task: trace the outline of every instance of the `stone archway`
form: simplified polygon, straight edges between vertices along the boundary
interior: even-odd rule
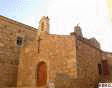
[[[47,80],[47,67],[45,62],[41,62],[38,64],[37,71],[37,86],[44,86],[46,84]]]

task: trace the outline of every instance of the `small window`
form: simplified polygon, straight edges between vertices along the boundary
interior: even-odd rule
[[[102,75],[102,65],[100,64],[98,64],[99,75]]]
[[[17,37],[16,44],[19,46],[21,46],[23,42],[23,38],[21,37]]]

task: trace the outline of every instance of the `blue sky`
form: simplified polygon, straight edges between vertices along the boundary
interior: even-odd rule
[[[48,0],[0,0],[0,15],[6,16],[13,19],[23,22],[25,22],[23,20],[35,15],[39,16],[36,14],[40,14],[45,11],[46,11],[46,8],[45,8],[47,5]]]
[[[28,25],[38,28],[39,21],[42,16],[49,16],[50,20],[50,33],[55,34],[68,35],[69,33],[74,31],[74,26],[80,23],[84,37],[91,38],[91,37],[95,37],[101,44],[101,48],[106,51],[112,51],[112,37],[111,39],[112,31],[112,23],[110,19],[108,11],[107,0],[0,0],[0,15],[2,15],[10,18]],[[111,8],[110,10],[112,10]]]

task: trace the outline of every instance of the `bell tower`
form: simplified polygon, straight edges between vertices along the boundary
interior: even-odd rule
[[[75,32],[77,36],[79,36],[83,37],[82,31],[80,26],[77,24],[78,25],[74,27],[74,32]]]
[[[49,19],[47,15],[47,17],[43,16],[40,21],[39,24],[39,32],[42,33],[47,33],[48,35],[49,31]]]

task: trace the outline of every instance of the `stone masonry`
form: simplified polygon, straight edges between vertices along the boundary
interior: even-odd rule
[[[35,28],[30,27],[25,25],[9,19],[5,17],[1,16],[0,17],[0,86],[16,86],[17,82],[17,75],[19,60],[20,52],[20,48],[25,45],[28,41],[32,41],[35,38],[36,32]],[[18,46],[16,43],[17,38],[18,36],[23,38],[23,40],[24,44],[22,46]]]
[[[112,58],[111,57],[107,58],[107,54],[103,54],[104,52],[100,49],[100,45],[97,41],[97,40],[93,38],[91,39],[84,38],[82,34],[81,29],[78,25],[75,28],[74,32],[71,33],[71,35],[58,35],[50,34],[49,31],[49,18],[44,16],[41,20],[40,20],[38,29],[31,27],[2,16],[0,16],[0,67],[1,65],[0,72],[0,87],[5,88],[9,88],[7,87],[14,88],[52,88],[50,87],[51,83],[56,88],[93,88],[97,87],[98,82],[102,81],[102,76],[99,72],[98,64],[102,64],[103,57],[105,56],[108,61],[112,60]],[[111,67],[112,63],[108,63]]]

